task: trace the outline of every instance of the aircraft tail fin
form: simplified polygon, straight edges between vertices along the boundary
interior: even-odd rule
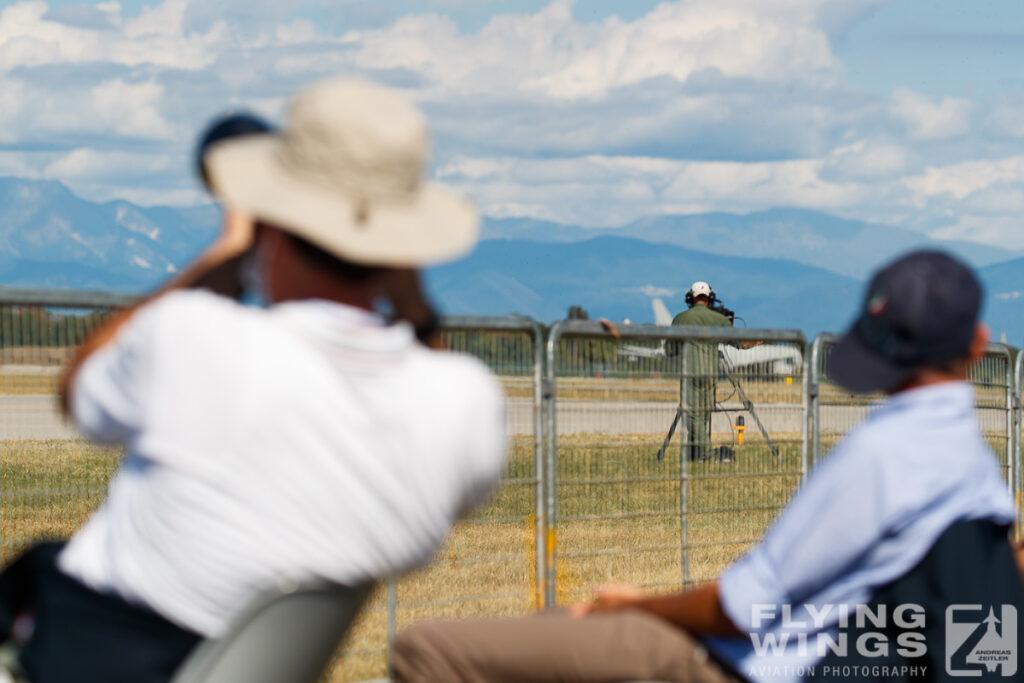
[[[659,298],[652,298],[652,307],[654,314],[655,324],[661,326],[667,326],[671,324],[672,320],[672,316],[662,300]]]

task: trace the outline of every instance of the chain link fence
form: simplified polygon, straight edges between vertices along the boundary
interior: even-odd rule
[[[64,420],[57,401],[58,380],[76,347],[112,309],[127,304],[132,297],[92,292],[37,292],[0,290],[0,567],[34,539],[67,537],[81,524],[104,495],[107,481],[117,464],[121,450],[91,444]]]
[[[1018,420],[1019,384],[1014,381],[1015,372],[1010,348],[1003,344],[989,344],[983,357],[972,369],[970,379],[975,389],[977,418],[986,440],[997,457],[1005,478],[1014,491],[1018,490],[1019,457],[1015,427]],[[872,407],[885,397],[881,394],[851,394],[835,384],[826,371],[829,354],[838,340],[838,335],[822,334],[815,338],[811,346],[808,387],[811,416],[811,453],[812,465],[819,462],[835,442],[866,417]]]
[[[881,396],[852,396],[833,384],[825,370],[836,335],[820,335],[809,348],[800,332],[714,328],[635,326],[611,327],[588,321],[560,321],[546,334],[528,318],[454,318],[442,321],[445,348],[477,357],[499,377],[507,399],[508,463],[502,486],[491,500],[458,525],[430,565],[410,575],[384,582],[351,636],[330,680],[360,680],[385,675],[389,642],[397,629],[420,619],[522,613],[583,598],[595,584],[620,580],[668,590],[709,580],[759,538],[813,466],[837,440],[862,419]],[[34,539],[70,535],[101,500],[121,451],[87,443],[61,416],[56,397],[58,379],[75,348],[110,311],[131,302],[133,297],[103,293],[0,290],[0,564]],[[979,422],[1019,500],[1021,487],[1021,388],[1024,384],[1024,361],[1003,344],[991,344],[973,373]]]
[[[491,499],[454,527],[431,564],[401,578],[387,580],[361,616],[348,641],[331,680],[360,680],[385,676],[388,648],[397,629],[423,619],[524,614],[542,607],[543,589],[544,535],[540,414],[543,352],[541,328],[531,320],[522,318],[487,318],[453,317],[442,320],[442,343],[449,351],[471,355],[485,363],[498,377],[506,395],[507,463],[501,486]]]
[[[970,380],[974,387],[976,399],[976,414],[986,441],[996,455],[1007,483],[1013,488],[1018,458],[1014,456],[1013,446],[1016,442],[1014,435],[1014,395],[1013,362],[1011,350],[1005,344],[988,344],[984,357],[971,369]]]
[[[549,534],[548,605],[583,599],[594,585],[610,581],[626,581],[651,588],[673,589],[710,579],[759,537],[794,491],[806,469],[806,408],[803,397],[804,337],[798,332],[685,327],[625,326],[613,331],[595,322],[565,321],[554,324],[548,337],[545,392]]]

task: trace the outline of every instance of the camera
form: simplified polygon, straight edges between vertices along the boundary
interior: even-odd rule
[[[725,304],[717,299],[709,304],[709,309],[719,313],[723,315],[729,319],[730,323],[735,324],[735,312],[724,305]]]

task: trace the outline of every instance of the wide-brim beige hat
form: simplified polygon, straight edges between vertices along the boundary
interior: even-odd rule
[[[397,266],[418,266],[450,260],[468,252],[477,240],[479,217],[474,207],[442,185],[422,180],[430,145],[424,115],[398,92],[365,81],[333,80],[314,85],[300,92],[292,102],[280,133],[232,138],[212,146],[206,156],[212,189],[224,202],[297,235],[339,257],[357,263]]]

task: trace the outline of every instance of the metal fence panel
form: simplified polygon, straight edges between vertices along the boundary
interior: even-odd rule
[[[113,307],[125,304],[130,296],[73,292],[12,291],[0,288],[0,567],[30,542],[41,537],[65,537],[78,527],[103,497],[108,479],[116,465],[121,449],[93,445],[62,418],[56,396],[59,377],[78,344]]]
[[[719,328],[625,326],[613,331],[593,321],[557,322],[546,338],[535,322],[521,318],[447,318],[442,327],[446,348],[478,357],[497,374],[507,396],[508,466],[502,487],[490,501],[457,526],[431,566],[383,586],[362,617],[331,680],[357,680],[384,675],[389,641],[398,627],[426,617],[512,614],[584,597],[593,585],[613,580],[671,589],[710,579],[761,535],[809,470],[882,396],[852,396],[835,385],[824,370],[836,335],[820,335],[808,349],[800,332]],[[111,309],[130,303],[132,297],[108,293],[0,290],[0,564],[33,538],[70,535],[101,499],[120,452],[90,444],[59,417],[55,383],[74,348]],[[1024,384],[1024,361],[1002,344],[993,344],[972,372],[979,422],[1018,500],[1022,489],[1020,389]]]
[[[996,455],[1005,479],[1012,489],[1015,476],[1015,457],[1013,453],[1014,437],[1014,390],[1012,353],[1005,344],[988,344],[985,354],[971,370],[970,380],[975,388],[977,417],[986,440]]]
[[[543,602],[544,530],[540,414],[543,350],[541,329],[528,318],[454,318],[442,320],[442,339],[447,349],[476,356],[494,371],[506,392],[509,439],[508,465],[501,487],[492,499],[455,528],[431,565],[382,587],[362,615],[330,680],[361,680],[385,675],[388,646],[397,626],[428,617],[521,613],[537,608]],[[18,291],[0,289],[0,567],[31,541],[44,537],[66,537],[76,530],[103,498],[109,478],[116,467],[122,450],[92,445],[61,418],[56,397],[58,379],[76,346],[112,308],[129,304],[133,297],[86,292]]]
[[[387,649],[397,629],[423,619],[522,614],[539,608],[543,601],[544,529],[540,413],[543,353],[542,332],[534,321],[524,318],[485,318],[453,317],[442,320],[443,342],[447,349],[479,358],[497,375],[505,391],[508,440],[508,460],[501,486],[491,499],[454,527],[431,564],[399,579],[389,580],[361,616],[332,680],[360,680],[385,676]]]
[[[810,395],[811,414],[810,451],[812,468],[816,466],[838,440],[866,418],[872,406],[884,398],[881,393],[863,394],[853,394],[835,384],[827,374],[826,370],[829,355],[840,335],[825,332],[812,341],[808,367],[808,391]]]
[[[596,322],[556,322],[548,337],[545,415],[549,534],[557,528],[557,547],[549,548],[548,603],[580,599],[596,584],[618,580],[667,590],[710,579],[760,536],[795,490],[806,468],[807,408],[803,392],[804,338],[800,332],[685,327],[623,326],[614,334]],[[750,349],[741,349],[745,342],[768,342]]]
[[[1019,457],[1014,429],[1015,411],[1014,371],[1009,347],[1002,344],[989,344],[983,357],[972,369],[970,379],[975,388],[977,417],[986,440],[996,455],[1007,482],[1016,489],[1015,480]],[[811,407],[811,450],[812,466],[826,456],[829,449],[854,426],[865,418],[873,405],[884,399],[882,393],[866,394],[851,394],[835,384],[827,374],[828,356],[839,337],[834,334],[821,334],[812,342],[811,349],[808,387]]]

